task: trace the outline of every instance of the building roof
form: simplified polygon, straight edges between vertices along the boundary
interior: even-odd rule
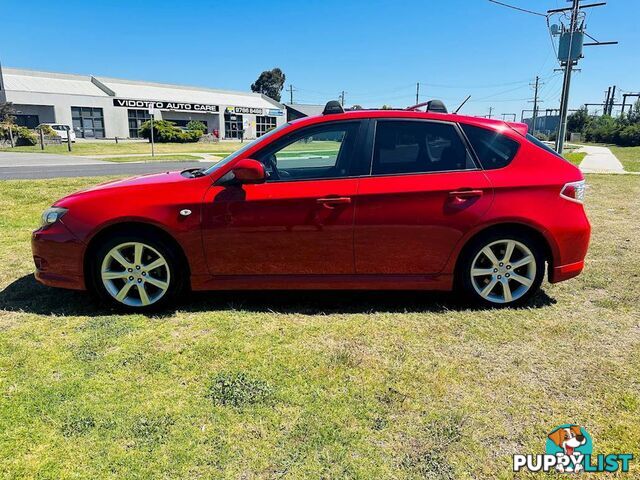
[[[40,72],[2,67],[4,89],[8,91],[22,91],[38,93],[68,94],[75,95],[99,96],[103,97],[108,95],[91,82],[91,77],[87,76],[67,74]]]
[[[56,94],[81,95],[133,99],[227,105],[260,108],[283,108],[283,105],[270,98],[258,93],[220,90],[210,88],[127,80],[87,75],[65,74],[18,69],[4,67],[2,71],[5,91],[21,91]]]
[[[284,105],[289,109],[295,110],[303,115],[308,116],[312,116],[321,115],[326,105],[299,104],[295,104],[285,103]]]

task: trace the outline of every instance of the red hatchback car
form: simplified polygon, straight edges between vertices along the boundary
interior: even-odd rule
[[[582,271],[591,229],[583,208],[584,182],[581,171],[527,133],[527,125],[433,111],[363,110],[344,112],[337,102],[328,102],[324,115],[297,120],[274,130],[207,169],[193,169],[108,182],[63,198],[43,213],[43,226],[33,233],[32,244],[37,279],[46,285],[94,292],[117,305],[142,310],[164,306],[185,290],[285,289],[399,289],[450,290],[455,288],[478,302],[490,305],[522,304],[539,289],[547,264],[549,282],[558,282],[578,275]]]

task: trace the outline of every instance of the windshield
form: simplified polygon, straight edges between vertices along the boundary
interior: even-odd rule
[[[532,135],[527,133],[526,137],[529,141],[533,143],[537,146],[556,156],[565,159],[553,149]]]
[[[261,142],[266,139],[274,135],[274,134],[290,124],[286,123],[272,130],[255,140],[247,144],[238,150],[213,165],[202,173],[206,175],[214,172],[243,154],[248,150],[256,145],[256,143]]]

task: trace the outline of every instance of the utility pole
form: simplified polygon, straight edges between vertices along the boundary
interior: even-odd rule
[[[611,116],[612,116],[613,109],[615,101],[615,97],[616,87],[615,84],[613,87],[611,96],[609,104],[608,114]]]
[[[293,104],[293,93],[294,89],[292,85],[290,83],[288,90],[290,94],[290,104]]]
[[[343,91],[345,90],[341,91],[340,98],[340,102],[343,107],[344,107],[345,91]]]
[[[489,108],[489,112],[488,117],[490,120],[492,117],[492,115],[493,107],[490,106]]]
[[[419,101],[419,94],[420,84],[418,81],[416,84],[416,99],[415,103],[417,106],[420,102]]]
[[[608,87],[608,89],[606,93],[606,97],[604,102],[603,104],[604,106],[603,111],[603,115],[607,115],[608,111],[608,107],[611,93],[611,87]]]
[[[555,32],[560,35],[558,53],[558,59],[564,72],[560,108],[560,120],[556,143],[556,151],[562,155],[567,129],[567,123],[568,105],[572,71],[580,58],[582,58],[582,46],[594,46],[615,44],[618,42],[599,42],[585,32],[585,16],[582,9],[606,5],[606,2],[599,2],[580,6],[580,0],[572,0],[572,7],[547,10],[547,16],[558,13],[563,13],[570,12],[570,20],[568,26],[562,25],[561,30]],[[589,43],[584,43],[584,37],[585,35],[594,41]]]
[[[567,51],[567,56],[564,62],[564,73],[560,107],[560,118],[559,129],[556,141],[556,151],[562,155],[567,125],[567,113],[571,78],[574,62],[572,58],[572,43],[577,31],[577,27],[579,10],[579,0],[572,0],[573,4],[571,10],[571,17],[569,31],[570,38],[569,43],[569,47]],[[577,65],[577,58],[575,62]],[[562,66],[562,58],[561,63]]]
[[[535,84],[533,85],[534,89],[533,109],[532,122],[532,128],[531,135],[535,135],[537,117],[538,109],[538,98],[539,80],[539,76],[535,76]]]

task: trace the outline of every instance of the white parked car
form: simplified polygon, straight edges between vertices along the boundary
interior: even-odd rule
[[[67,141],[67,136],[70,135],[71,137],[71,141],[74,142],[76,141],[76,136],[75,131],[68,126],[69,125],[50,123],[44,123],[40,125],[48,125],[53,129],[57,136],[61,137],[62,141]]]

